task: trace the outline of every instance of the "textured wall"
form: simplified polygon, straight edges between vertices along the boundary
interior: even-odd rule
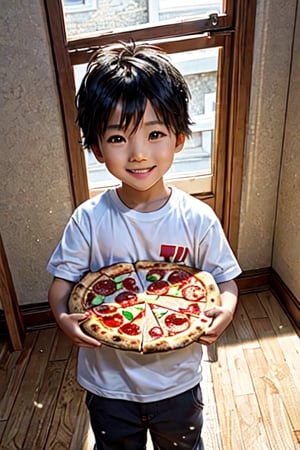
[[[71,201],[66,162],[63,133],[53,65],[49,53],[49,46],[41,6],[39,0],[26,0],[22,1],[1,0],[0,17],[0,26],[1,44],[0,48],[1,68],[0,88],[1,108],[0,128],[1,142],[0,180],[1,185],[0,204],[0,229],[20,304],[37,303],[46,301],[50,278],[45,270],[47,259],[62,230],[62,227],[71,211]]]
[[[288,93],[290,65],[292,54],[293,32],[295,17],[295,11],[297,0],[289,0],[288,4],[282,0],[258,0],[255,37],[250,113],[245,152],[240,229],[238,254],[243,270],[253,269],[271,266],[279,179],[282,153],[282,146],[284,133],[287,97]],[[285,176],[289,177],[289,173],[285,172]],[[298,128],[298,141],[300,136]],[[284,200],[289,201],[288,197]]]
[[[293,61],[292,67],[288,103],[285,134],[282,159],[280,183],[278,202],[278,211],[276,223],[274,244],[273,259],[272,265],[300,302],[300,143],[300,37],[300,8],[298,8],[298,16],[294,42]]]

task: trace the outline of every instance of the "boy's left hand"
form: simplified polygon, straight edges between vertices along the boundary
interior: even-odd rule
[[[209,308],[203,314],[212,320],[211,325],[207,329],[205,333],[199,338],[198,342],[204,345],[209,345],[214,343],[228,326],[232,320],[233,316],[232,312],[223,306],[215,306],[217,307]]]
[[[214,343],[228,326],[232,320],[235,311],[237,300],[238,292],[236,284],[233,280],[229,280],[231,281],[220,283],[218,284],[221,296],[221,306],[215,306],[207,309],[203,312],[208,318],[212,319],[212,321],[206,332],[199,338],[198,342],[204,345],[209,345]]]

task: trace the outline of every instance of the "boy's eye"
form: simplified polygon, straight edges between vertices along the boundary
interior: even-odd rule
[[[115,136],[110,136],[107,140],[108,143],[120,143],[125,141],[124,137],[119,135],[113,135]]]
[[[151,140],[155,140],[164,136],[165,136],[165,134],[159,131],[154,131],[150,133],[149,138]]]

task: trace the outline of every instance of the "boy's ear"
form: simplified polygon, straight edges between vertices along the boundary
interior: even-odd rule
[[[98,162],[103,163],[104,163],[104,159],[100,149],[99,145],[95,144],[92,144],[91,147],[92,150],[94,155],[98,161]]]
[[[175,153],[179,153],[183,148],[185,141],[185,137],[184,133],[179,133],[176,139],[176,144]]]

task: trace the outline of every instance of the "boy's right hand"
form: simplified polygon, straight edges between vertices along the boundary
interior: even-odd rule
[[[58,324],[66,336],[71,340],[73,344],[79,347],[91,348],[100,347],[102,345],[100,342],[84,333],[79,325],[87,318],[86,314],[82,313],[75,313],[71,314],[65,313],[61,313],[59,317]]]
[[[68,300],[73,287],[74,283],[58,278],[54,278],[49,289],[48,299],[57,324],[71,341],[75,345],[79,347],[91,348],[102,347],[100,342],[84,333],[79,325],[88,317],[83,313],[69,314],[67,307]]]

